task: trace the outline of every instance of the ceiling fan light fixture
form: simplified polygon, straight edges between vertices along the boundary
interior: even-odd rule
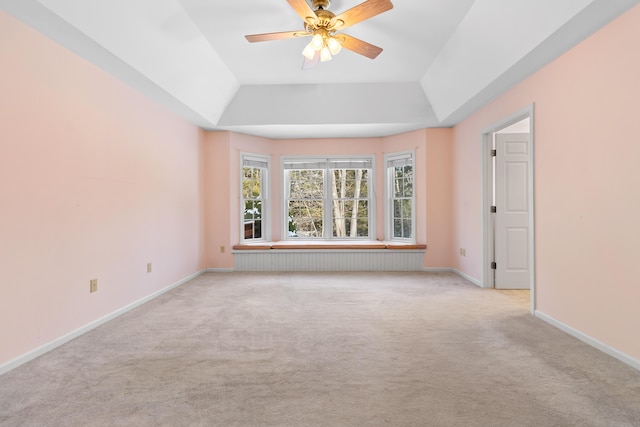
[[[306,45],[306,46],[302,52],[302,53],[307,59],[312,60],[313,60],[315,55],[317,51],[316,50],[311,43],[310,43]]]
[[[320,52],[320,58],[321,62],[323,62],[330,61],[332,58],[331,52],[329,48],[326,46],[322,48]]]
[[[336,55],[341,51],[342,47],[339,41],[333,37],[329,37],[327,41],[327,46],[330,51],[331,54],[335,56]]]
[[[318,33],[316,33],[313,37],[310,43],[314,49],[318,51],[321,50],[324,45],[324,38],[322,34]]]
[[[337,16],[328,9],[331,0],[286,0],[289,4],[302,19],[304,24],[304,30],[276,32],[261,34],[246,35],[245,38],[251,43],[311,36],[311,40],[302,52],[307,61],[316,64],[321,61],[325,62],[330,60],[344,48],[373,60],[382,52],[382,48],[342,33],[334,37],[336,32],[378,15],[393,8],[392,0],[365,0]],[[313,10],[310,6],[309,2],[313,4]]]

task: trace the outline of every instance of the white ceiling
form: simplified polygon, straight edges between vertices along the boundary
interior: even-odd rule
[[[309,39],[291,39],[249,44],[243,35],[302,29],[301,20],[285,0],[0,0],[0,7],[204,129],[223,129],[274,138],[386,136],[424,127],[452,126],[640,1],[636,0],[392,0],[394,9],[345,29],[346,33],[385,49],[374,61],[345,49],[330,62],[322,63],[312,70],[302,71],[302,50]],[[362,0],[333,0],[330,9],[337,14],[359,4]]]

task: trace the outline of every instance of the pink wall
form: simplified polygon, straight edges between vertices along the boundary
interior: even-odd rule
[[[128,87],[0,11],[0,206],[0,365],[199,271],[204,265],[203,253],[202,188],[200,161],[203,135],[197,128],[163,109]],[[98,278],[98,293],[89,294],[89,281]],[[153,262],[153,273],[146,273],[146,262]]]
[[[233,269],[233,256],[227,251],[221,254],[220,247],[230,248],[239,242],[240,152],[268,155],[271,159],[271,186],[272,240],[281,240],[283,226],[280,220],[282,207],[281,157],[286,156],[350,155],[375,155],[378,168],[376,183],[378,201],[376,209],[378,218],[384,218],[383,200],[384,186],[383,173],[384,153],[415,149],[419,185],[416,198],[417,208],[417,242],[429,244],[429,248],[425,256],[425,267],[449,267],[451,259],[450,239],[451,231],[451,172],[442,158],[449,162],[451,155],[451,129],[431,129],[417,131],[386,138],[313,139],[301,140],[274,140],[227,132],[210,133],[206,136],[207,180],[217,192],[209,192],[207,205],[211,212],[207,213],[207,242],[211,242],[211,250],[207,252],[207,266],[211,268]],[[381,220],[376,225],[376,238],[384,240],[384,225]],[[219,196],[230,204],[220,203]]]
[[[230,199],[229,165],[230,139],[230,132],[205,132],[203,153],[204,163],[204,186],[206,190],[204,199],[205,211],[205,227],[204,232],[206,264],[206,268],[233,268],[233,261],[230,245],[230,230],[229,226],[231,219],[229,207]]]
[[[451,164],[452,160],[452,129],[426,129],[427,142],[426,149],[426,174],[425,178],[426,186],[426,241],[428,245],[425,257],[424,267],[451,267],[453,256],[452,236],[453,230],[452,206],[453,196]]]
[[[637,43],[640,38],[640,5],[636,7],[456,127],[454,131],[453,163],[454,245],[468,247],[467,258],[454,260],[454,267],[481,280],[481,187],[477,183],[481,178],[480,137],[482,129],[535,102],[535,196],[536,302],[538,310],[636,359],[640,359],[640,341],[638,337],[640,288],[635,266],[640,256],[639,175],[640,147],[637,134],[640,64]]]

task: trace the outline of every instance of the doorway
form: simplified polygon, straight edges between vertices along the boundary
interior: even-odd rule
[[[483,190],[483,236],[484,242],[483,287],[499,289],[530,289],[530,307],[533,314],[535,307],[534,256],[533,153],[533,105],[506,118],[484,130],[482,134]]]

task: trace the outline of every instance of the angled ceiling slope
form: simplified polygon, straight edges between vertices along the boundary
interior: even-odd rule
[[[107,2],[67,0],[0,0],[1,8],[202,128],[228,130],[274,138],[359,137],[385,136],[425,127],[452,126],[640,2],[635,0],[393,0],[394,9],[349,28],[348,33],[385,49],[376,60],[372,60],[344,50],[331,61],[302,72],[302,50],[308,41],[303,38],[251,44],[243,35],[302,29],[300,18],[285,0],[246,0],[239,2],[200,0],[111,0]],[[332,0],[330,9],[339,14],[364,0]]]

